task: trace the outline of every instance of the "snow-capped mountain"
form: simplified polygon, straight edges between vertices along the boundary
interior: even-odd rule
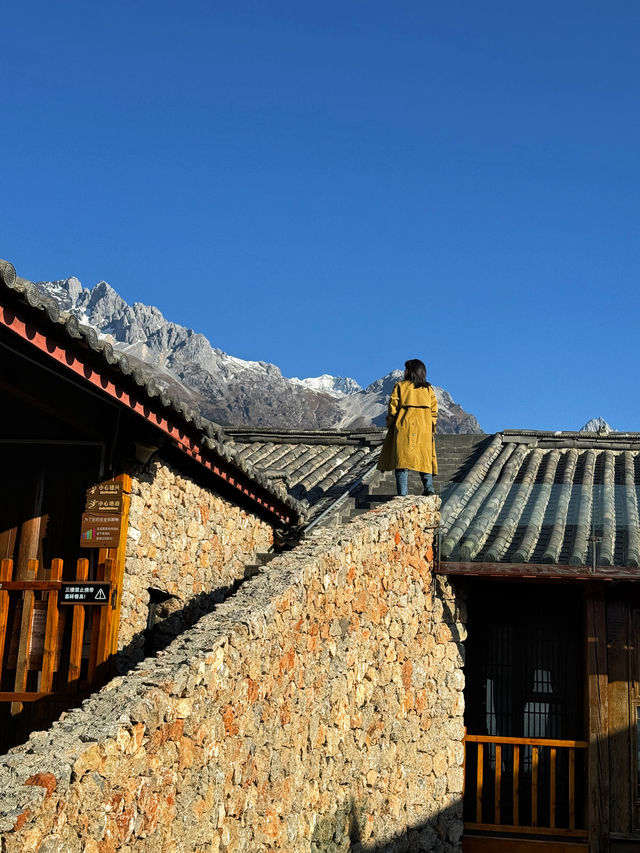
[[[358,382],[351,378],[339,377],[335,377],[328,374],[324,374],[318,377],[300,379],[293,377],[290,381],[299,383],[304,386],[313,390],[328,393],[336,397],[341,397],[361,391],[362,389]]]
[[[599,433],[603,433],[607,434],[613,432],[617,432],[603,418],[599,417],[590,419],[578,432]]]
[[[307,387],[326,392],[340,399],[341,418],[335,426],[339,428],[358,426],[385,426],[388,400],[394,385],[403,378],[403,370],[395,370],[363,389],[355,380],[349,378],[335,377],[325,374],[320,377],[302,380],[294,379]],[[482,432],[474,416],[470,415],[454,402],[450,394],[442,388],[434,386],[439,406],[438,426],[440,432],[466,432],[477,433]]]
[[[403,378],[404,372],[400,370],[395,370],[361,390],[343,398],[341,405],[343,415],[337,427],[373,425],[385,427],[388,400],[395,384]],[[438,432],[447,433],[481,433],[482,431],[475,417],[466,412],[454,402],[450,394],[443,387],[433,386],[438,402]]]
[[[101,281],[91,289],[84,288],[76,277],[58,281],[37,283],[39,288],[58,302],[61,308],[73,314],[133,360],[138,359],[152,369],[157,382],[175,390],[211,420],[224,425],[248,425],[279,428],[315,429],[384,425],[388,397],[401,372],[395,371],[363,389],[354,379],[327,375],[305,379],[283,377],[279,368],[271,363],[242,360],[213,347],[205,336],[166,320],[157,308],[136,302],[129,306],[107,282]],[[441,432],[482,432],[475,418],[453,402],[449,394],[441,388],[435,388],[441,407],[438,427]]]

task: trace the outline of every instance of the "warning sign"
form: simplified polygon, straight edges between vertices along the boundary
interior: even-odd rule
[[[106,582],[100,582],[88,581],[81,583],[62,583],[59,601],[60,604],[78,605],[83,604],[100,605],[104,605],[108,604],[110,597],[111,584]]]

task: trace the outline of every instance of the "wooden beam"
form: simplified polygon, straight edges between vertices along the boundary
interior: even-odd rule
[[[588,746],[588,742],[579,740],[568,740],[522,737],[497,736],[493,735],[473,735],[465,734],[465,741],[479,743],[525,745],[531,746],[585,748]]]
[[[464,835],[462,843],[463,853],[585,853],[588,849],[586,842],[574,841],[556,841],[509,838],[501,838],[492,836]]]
[[[508,825],[502,824],[498,825],[489,823],[483,824],[472,822],[464,822],[465,830],[471,830],[475,832],[486,832],[499,833],[503,835],[530,835],[543,837],[549,836],[558,838],[583,839],[587,839],[587,830],[574,830],[554,828],[544,826],[540,827]],[[513,841],[513,837],[509,840]]]
[[[605,593],[601,584],[590,584],[585,591],[585,628],[587,677],[586,682],[587,704],[587,727],[589,743],[588,778],[588,818],[590,853],[609,853],[609,759],[608,680],[607,667]]]
[[[8,702],[33,703],[42,701],[53,702],[61,704],[70,702],[75,703],[83,699],[95,695],[95,691],[85,690],[74,692],[57,691],[53,694],[49,692],[22,692],[24,693],[4,691],[0,692],[0,702]]]
[[[35,491],[33,498],[31,517],[25,520],[21,525],[19,546],[14,578],[16,580],[36,579],[29,577],[27,568],[29,561],[38,559],[39,555],[42,529],[44,519],[42,515],[42,510],[44,490],[44,471],[41,471],[36,481]]]
[[[461,575],[527,581],[555,581],[559,582],[588,581],[640,581],[640,571],[636,566],[615,566],[597,567],[595,574],[589,566],[572,566],[561,564],[545,564],[523,563],[518,564],[502,562],[443,561],[434,570],[434,574],[447,575]]]

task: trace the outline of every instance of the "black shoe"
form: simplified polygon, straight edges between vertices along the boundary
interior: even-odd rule
[[[424,496],[434,496],[435,494],[435,492],[434,491],[429,489],[425,489],[422,494]]]

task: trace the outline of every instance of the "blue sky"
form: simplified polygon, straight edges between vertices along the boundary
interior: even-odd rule
[[[2,206],[0,210],[0,256],[12,261],[21,275],[36,280],[78,276],[86,287],[104,278],[128,300],[156,304],[168,318],[206,334],[215,346],[242,358],[272,361],[288,375],[348,374],[365,385],[415,356],[426,361],[431,381],[444,387],[490,431],[512,427],[573,430],[593,416],[604,416],[617,429],[640,430],[638,356],[640,165],[640,4],[635,0],[452,0],[448,2],[369,0],[214,2],[27,0],[3,6],[0,60]]]

